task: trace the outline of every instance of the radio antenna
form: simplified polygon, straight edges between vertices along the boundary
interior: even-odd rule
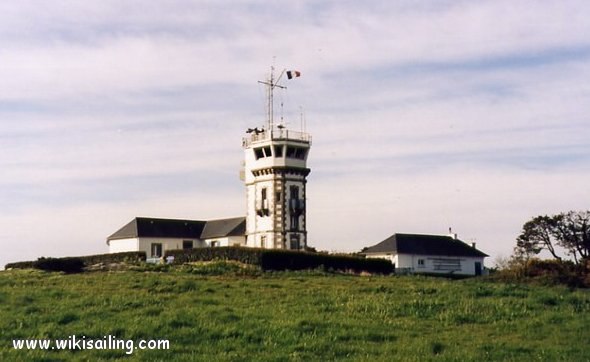
[[[275,81],[274,74],[275,68],[271,65],[271,70],[269,78],[265,81],[259,81],[257,82],[266,85],[267,95],[267,126],[269,131],[272,131],[274,124],[274,88],[286,89],[288,87],[278,84],[280,81],[286,70],[284,68]]]

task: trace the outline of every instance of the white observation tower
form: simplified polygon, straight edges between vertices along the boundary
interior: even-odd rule
[[[243,138],[243,146],[245,154],[244,168],[242,178],[246,185],[247,197],[246,232],[246,246],[263,248],[301,250],[307,246],[306,215],[306,178],[310,171],[306,164],[312,137],[303,130],[299,131],[288,130],[283,123],[275,124],[274,119],[273,91],[277,88],[287,88],[279,83],[284,74],[289,79],[300,76],[298,71],[283,71],[275,80],[273,67],[269,79],[258,82],[266,86],[267,94],[267,122],[263,128],[247,129],[248,136]]]

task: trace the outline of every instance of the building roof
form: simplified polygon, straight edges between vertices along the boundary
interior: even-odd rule
[[[139,237],[158,237],[181,238],[199,238],[205,226],[206,221],[173,219],[165,219],[141,217],[137,217],[107,238],[109,240]]]
[[[152,218],[144,217],[137,217],[108,237],[107,241],[119,239],[142,237],[178,238],[195,239],[203,239],[216,237],[237,236],[245,234],[245,217],[206,221],[194,220]]]
[[[488,255],[458,239],[456,239],[450,236],[436,235],[408,234],[395,234],[381,242],[363,251],[362,254],[380,254],[384,253],[426,255],[449,256],[480,257],[486,257]]]
[[[201,235],[201,239],[208,239],[221,237],[236,236],[241,236],[245,235],[245,229],[246,221],[245,217],[237,217],[235,218],[225,219],[211,220],[207,221],[205,226]]]

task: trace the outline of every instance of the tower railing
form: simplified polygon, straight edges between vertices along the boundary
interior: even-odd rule
[[[284,129],[277,129],[270,131],[264,131],[256,133],[252,133],[248,136],[243,138],[243,147],[247,147],[255,143],[271,140],[291,140],[303,142],[311,144],[312,138],[310,134],[305,132],[295,131]]]

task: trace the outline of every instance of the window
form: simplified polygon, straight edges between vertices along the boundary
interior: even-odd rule
[[[295,250],[301,249],[300,248],[300,244],[299,235],[291,235],[290,238],[290,249]]]
[[[433,269],[439,271],[449,271],[447,272],[456,271],[460,271],[461,269],[461,263],[460,259],[448,258],[432,258],[433,265]]]
[[[286,153],[286,157],[290,158],[294,158],[295,156],[295,148],[288,145]]]
[[[265,203],[265,202],[267,199],[267,188],[265,187],[264,186],[261,190],[261,198],[263,202],[263,208]]]
[[[217,240],[212,240],[210,243],[210,247],[215,247],[219,246],[219,241]]]
[[[270,215],[267,187],[262,187],[260,190],[260,197],[261,198],[256,201],[256,211],[259,216],[266,216]]]
[[[191,240],[184,240],[183,243],[183,249],[192,249],[193,247],[193,241]]]
[[[265,247],[266,241],[266,235],[261,235],[260,238],[260,247],[263,248]]]
[[[162,255],[162,244],[160,243],[152,243],[151,246],[151,257],[155,258],[156,257],[161,257]]]
[[[266,157],[271,157],[272,155],[271,151],[271,147],[269,146],[267,146],[263,148],[265,156]]]
[[[294,185],[293,185],[291,186],[290,187],[290,198],[293,199],[299,199],[299,187]]]
[[[300,159],[305,159],[306,151],[304,148],[296,148],[295,153],[295,158]]]
[[[293,213],[291,213],[290,218],[291,229],[294,230],[299,230],[299,216]]]
[[[283,146],[281,145],[275,145],[274,148],[275,157],[279,158],[282,157],[283,157]]]
[[[276,202],[280,202],[281,200],[281,192],[276,192]]]
[[[255,156],[256,160],[257,160],[264,157],[263,149],[261,148],[258,148],[254,149]]]
[[[418,259],[418,267],[423,268],[425,267],[425,260],[423,259]]]
[[[287,148],[286,157],[290,158],[294,158],[304,160],[306,156],[307,152],[306,148],[288,146]]]
[[[293,184],[290,188],[290,198],[289,202],[290,214],[290,225],[292,230],[299,230],[299,217],[302,213],[302,204],[299,198],[299,187]]]

